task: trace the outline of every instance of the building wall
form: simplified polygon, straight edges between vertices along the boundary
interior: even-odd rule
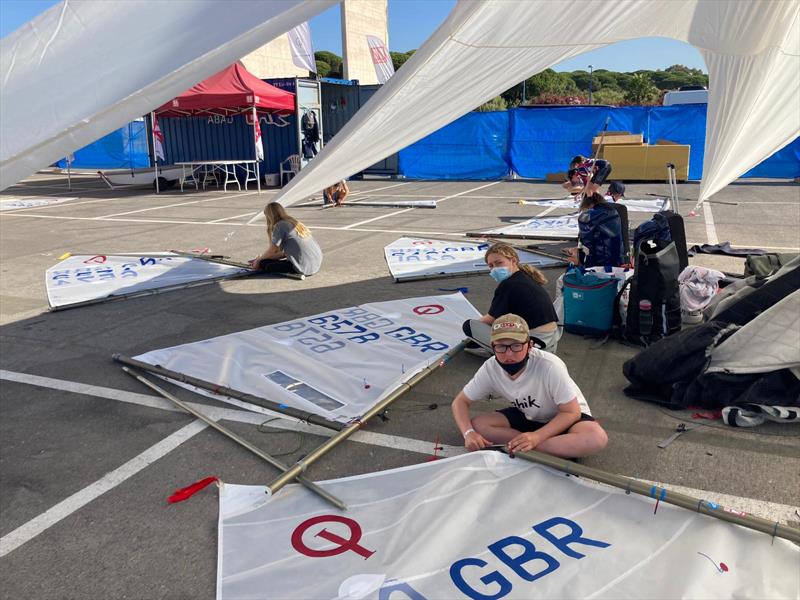
[[[292,61],[291,51],[288,36],[284,34],[244,57],[240,61],[247,70],[258,78],[308,77],[309,72],[294,65]]]
[[[362,84],[374,84],[378,82],[371,56],[366,39],[366,35],[372,35],[383,40],[389,49],[388,28],[388,0],[342,0],[340,7],[342,24],[343,74],[343,79],[357,79]]]

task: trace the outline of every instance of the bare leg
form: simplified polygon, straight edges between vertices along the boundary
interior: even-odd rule
[[[563,458],[575,458],[582,457],[597,453],[606,446],[608,439],[607,434],[596,421],[579,421],[565,433],[548,439],[537,446],[535,450]]]
[[[495,444],[506,444],[512,439],[517,436],[520,432],[512,428],[507,418],[501,413],[497,412],[481,414],[472,419],[472,424],[476,431],[488,440]]]

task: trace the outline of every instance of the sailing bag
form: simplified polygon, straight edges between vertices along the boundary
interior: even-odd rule
[[[636,260],[633,277],[629,281],[630,286],[628,308],[624,324],[621,328],[621,337],[635,343],[646,345],[681,330],[681,310],[678,278],[680,271],[678,253],[674,242],[667,242],[661,239],[640,240],[639,246],[635,249]],[[617,303],[625,290],[624,286],[617,298]]]
[[[567,332],[583,335],[604,335],[612,329],[613,323],[613,315],[619,280],[613,277],[605,277],[578,269],[570,269],[563,277],[564,327]]]
[[[674,241],[678,252],[680,271],[688,267],[688,252],[683,217],[672,211],[662,211],[653,215],[651,219],[640,224],[634,232],[634,254],[638,249],[640,244],[643,240],[656,239],[667,242]]]

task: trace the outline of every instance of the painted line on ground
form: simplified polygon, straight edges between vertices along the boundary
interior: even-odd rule
[[[208,427],[206,423],[200,420],[195,420],[149,448],[121,466],[105,475],[93,483],[63,500],[41,514],[0,538],[0,557],[4,556],[41,534],[49,528],[115,487],[122,483]]]
[[[223,226],[237,226],[262,227],[264,223],[237,223],[227,222],[217,223],[201,221],[181,220],[151,219],[100,218],[47,215],[21,214],[17,211],[0,211],[0,218],[5,217],[75,220],[81,221],[130,223],[200,225]],[[381,229],[338,227],[316,225],[305,223],[313,229],[336,231],[347,231],[359,233],[386,233],[407,234],[429,236],[442,235],[468,237],[465,232],[429,231],[402,229]],[[800,246],[767,246],[756,244],[758,248],[769,250],[780,250],[800,252]],[[697,244],[701,245],[707,243],[706,241],[693,242],[689,240],[688,246]],[[53,205],[48,208],[55,208],[59,206],[70,206],[69,202],[61,205]],[[740,243],[741,247],[755,247],[751,244]]]
[[[717,245],[719,242],[716,231],[712,210],[710,203],[705,202],[703,205],[703,209],[705,225],[707,237],[707,243],[711,245]]]
[[[111,388],[5,370],[0,370],[0,380],[20,383],[77,394],[113,400],[145,407],[182,413],[183,411],[170,402],[160,397]],[[212,419],[259,425],[270,417],[279,417],[267,425],[274,428],[302,432],[327,437],[333,435],[333,431],[320,427],[311,425],[259,407],[252,407],[257,410],[240,410],[193,402],[186,402],[192,407]],[[383,447],[401,449],[423,454],[432,454],[433,448],[432,442],[374,432],[360,431],[348,438],[353,441]],[[443,456],[450,456],[462,452],[464,448],[439,444],[444,447]]]
[[[170,402],[159,397],[105,387],[5,370],[0,370],[0,380],[10,381],[79,394],[115,400],[141,406],[182,413],[183,411]],[[733,508],[776,521],[797,520],[794,506],[685,487],[662,482],[649,481],[684,494],[717,502],[729,508]],[[187,402],[191,407],[203,413],[212,419],[259,425],[264,423],[266,416],[273,415],[280,418],[269,422],[265,427],[303,432],[328,437],[334,435],[332,431],[290,419],[261,408],[263,413],[244,411],[193,402]],[[368,431],[358,431],[348,440],[360,443],[424,454],[432,454],[434,442]],[[464,447],[441,444],[440,457],[454,456],[465,452]]]
[[[99,220],[156,210],[164,209],[195,204],[225,199],[230,199],[244,196],[258,194],[257,190],[252,192],[246,192],[236,193],[229,196],[221,197],[202,198],[200,199],[176,203],[155,207],[151,207],[113,214],[94,217],[93,220]]]
[[[251,211],[237,215],[232,216],[214,220],[204,222],[203,224],[214,224],[223,223],[230,220],[244,217],[248,216],[252,217],[256,215],[259,211],[252,211]]]
[[[390,185],[377,188],[373,188],[366,190],[353,191],[347,196],[353,196],[366,194],[370,194],[374,192],[407,185],[411,182],[401,182]]]
[[[387,218],[408,212],[415,209],[413,207],[404,209],[362,221],[343,227],[342,230],[350,230],[356,227],[379,220]],[[475,188],[440,198],[438,201],[440,203],[447,200],[464,195],[472,191],[475,191],[496,185],[501,182],[500,181],[482,185]]]
[[[558,208],[564,208],[562,207],[552,206],[545,209],[541,212],[536,215],[536,217],[541,217],[546,215],[552,212]]]
[[[378,216],[373,218],[358,222],[341,228],[343,230],[349,230],[355,227],[386,218],[394,216],[414,210],[413,208],[406,208],[383,215]]]

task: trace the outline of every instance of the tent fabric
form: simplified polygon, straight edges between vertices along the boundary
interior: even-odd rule
[[[119,129],[112,132],[75,152],[75,157],[71,164],[72,168],[107,169],[126,168],[131,169],[151,167],[148,143],[147,127],[143,120],[136,120]],[[67,162],[65,158],[55,163],[62,169],[67,169]]]
[[[275,198],[288,207],[341,178],[357,172],[429,134],[528,77],[566,59],[620,41],[642,37],[669,37],[697,46],[707,63],[711,84],[703,177],[699,198],[701,202],[796,138],[800,132],[800,78],[800,3],[796,0],[756,3],[691,0],[609,2],[594,0],[581,3],[581,14],[591,15],[591,26],[575,30],[575,14],[547,1],[516,2],[460,0],[442,25],[290,184]]]
[[[401,151],[399,155],[399,167],[404,176],[411,179],[461,179],[478,180],[503,178],[509,174],[509,164],[507,160],[509,125],[509,112],[470,113],[451,123]]]
[[[743,373],[763,373],[800,366],[800,291],[795,291],[745,325],[734,335],[724,341],[711,352],[711,360],[708,368],[708,372]]]
[[[295,108],[295,94],[278,88],[257,78],[236,62],[203,81],[153,111],[159,116],[199,116],[211,114],[236,114],[255,107],[258,112],[266,111],[293,112]]]
[[[207,0],[186,0],[178,2],[143,0],[135,2],[61,2],[0,41],[0,80],[3,89],[0,104],[0,190],[149,112],[266,43],[335,4],[335,0],[272,0],[268,2],[229,0],[223,5]],[[213,18],[223,11],[225,18]]]

